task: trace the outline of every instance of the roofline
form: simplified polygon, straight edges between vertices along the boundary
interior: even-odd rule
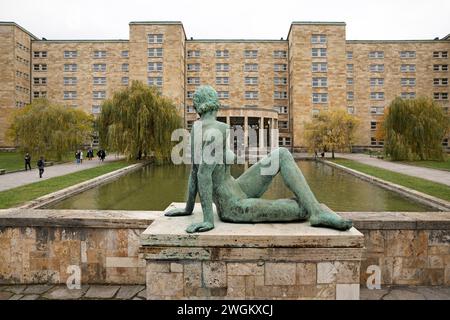
[[[187,39],[186,34],[183,23],[180,21],[132,21],[128,23],[130,26],[133,25],[181,25],[182,29],[184,34],[185,40]]]
[[[430,40],[431,39],[416,40],[346,40],[346,43],[362,43],[360,44],[367,43],[367,44],[374,43],[393,43],[391,44],[400,43],[429,43],[446,42],[450,41],[450,37],[449,39],[442,38],[444,39]]]
[[[35,40],[36,40],[40,39],[34,35],[30,32],[16,23],[15,22],[1,21],[0,20],[0,25],[13,26],[18,28],[22,31],[26,33],[32,38]]]
[[[292,21],[290,27],[287,37],[287,39],[289,39],[292,29],[293,26],[296,25],[325,25],[344,26],[345,28],[346,24],[347,23],[343,22],[324,21],[316,21],[318,22],[310,21]]]
[[[52,43],[103,43],[128,43],[129,41],[130,40],[122,39],[90,39],[76,39],[72,40],[68,39],[45,40],[37,39],[39,40],[33,40],[33,42]]]
[[[285,39],[281,40],[273,39],[188,39],[185,41],[190,42],[213,43],[221,43],[219,42],[228,43],[233,43],[231,42],[240,43],[249,43],[253,42],[272,43],[276,42],[277,43],[283,43],[288,41]]]

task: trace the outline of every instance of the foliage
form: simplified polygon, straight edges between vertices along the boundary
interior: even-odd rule
[[[335,151],[346,151],[350,150],[352,145],[356,128],[358,124],[358,120],[352,115],[348,114],[345,110],[339,109],[329,112],[322,112],[315,118],[311,122],[306,124],[306,136],[308,145],[311,150],[327,150],[332,152],[333,159]]]
[[[427,98],[421,98],[410,100],[404,100],[397,98],[391,104],[384,120],[385,154],[393,160],[407,160],[411,161],[418,160],[444,160],[444,155],[442,141],[445,136],[449,131],[450,125],[450,119],[444,112],[440,105]]]
[[[8,134],[17,144],[22,153],[29,152],[35,160],[42,155],[47,159],[55,159],[60,161],[67,152],[75,150],[88,141],[91,137],[93,125],[93,117],[83,111],[54,104],[45,99],[38,99],[23,108],[16,110],[12,115],[11,127],[9,127]]]
[[[141,82],[133,81],[130,87],[115,93],[113,97],[105,101],[102,106],[102,110],[98,120],[98,126],[100,142],[103,147],[110,151],[126,155],[129,159],[136,158],[140,158],[140,154],[150,155],[154,155],[157,160],[168,160],[172,148],[171,137],[172,131],[181,127],[181,119],[174,104],[167,98],[163,97],[156,88],[145,85]]]

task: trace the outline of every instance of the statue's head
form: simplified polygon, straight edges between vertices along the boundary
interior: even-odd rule
[[[217,93],[213,87],[209,86],[200,86],[195,92],[193,97],[193,101],[194,107],[197,113],[201,115],[205,113],[212,112],[219,110],[220,105]]]

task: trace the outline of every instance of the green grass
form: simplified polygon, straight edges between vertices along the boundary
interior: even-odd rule
[[[402,163],[410,165],[417,166],[434,169],[448,171],[450,171],[450,157],[448,157],[448,159],[444,161],[416,161],[402,162]]]
[[[408,188],[448,201],[450,201],[450,187],[443,184],[432,182],[427,180],[406,175],[383,169],[360,163],[355,161],[344,159],[334,159],[333,162],[358,171]]]
[[[4,169],[8,172],[20,170],[24,170],[25,166],[24,161],[24,155],[18,152],[6,152],[2,151],[0,154],[0,169]],[[74,156],[74,152],[70,152],[64,156],[62,160],[59,162],[49,159],[46,161],[52,161],[56,163],[70,162],[75,160]],[[31,163],[32,168],[35,168],[38,160],[36,157],[33,157]]]
[[[96,177],[122,168],[131,164],[123,161],[109,163],[93,168],[57,177],[8,190],[0,192],[0,209],[11,208],[45,195],[68,187],[91,179]]]

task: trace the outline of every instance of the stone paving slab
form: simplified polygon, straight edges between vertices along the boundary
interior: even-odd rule
[[[131,299],[137,295],[139,293],[145,289],[145,286],[135,285],[137,286],[121,286],[121,287],[116,296],[116,299],[121,299],[126,300]]]
[[[54,300],[74,300],[81,299],[86,292],[88,291],[89,287],[90,286],[82,286],[81,289],[77,290],[72,290],[68,289],[66,285],[62,285],[54,288],[49,291],[43,296],[45,299]]]
[[[120,289],[120,286],[110,286],[92,285],[94,286],[90,286],[89,290],[87,292],[84,296],[84,298],[95,299],[112,299]]]

